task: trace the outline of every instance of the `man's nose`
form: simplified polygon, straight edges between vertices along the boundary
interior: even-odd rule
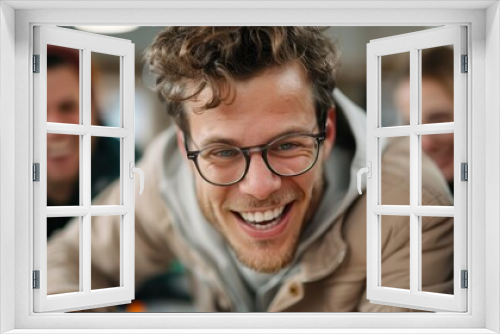
[[[281,177],[273,173],[267,166],[261,154],[257,152],[251,154],[251,157],[248,171],[243,180],[239,182],[239,188],[241,192],[252,196],[260,200],[264,200],[281,187]]]

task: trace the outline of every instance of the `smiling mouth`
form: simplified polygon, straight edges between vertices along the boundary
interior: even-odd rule
[[[236,216],[247,225],[251,226],[251,227],[262,231],[271,229],[276,226],[281,222],[281,218],[288,212],[291,206],[291,203],[272,209],[261,211],[255,211],[251,212],[247,211],[232,211]]]
[[[64,158],[71,154],[72,152],[72,146],[70,141],[66,140],[65,141],[53,142],[47,145],[47,158],[50,159],[57,159]]]

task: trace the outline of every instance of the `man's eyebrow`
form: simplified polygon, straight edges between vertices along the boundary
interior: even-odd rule
[[[201,145],[202,147],[207,146],[213,144],[225,144],[234,146],[238,146],[238,142],[229,138],[217,137],[213,137],[203,141]]]
[[[315,130],[306,129],[303,127],[296,126],[292,126],[286,130],[281,132],[276,135],[257,145],[263,145],[283,136],[296,133],[313,133]],[[243,147],[239,141],[230,138],[218,137],[214,137],[204,140],[201,144],[202,148],[212,144],[225,144],[239,147]],[[315,125],[316,127],[316,122]]]

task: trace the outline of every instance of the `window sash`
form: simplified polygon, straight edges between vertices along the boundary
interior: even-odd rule
[[[40,182],[34,183],[34,270],[40,270],[40,288],[33,290],[35,312],[71,311],[108,305],[129,303],[134,296],[134,181],[129,176],[129,163],[134,161],[134,49],[134,45],[129,41],[62,28],[39,26],[35,27],[34,46],[35,53],[40,55],[40,73],[34,74],[34,161],[40,163]],[[55,45],[80,50],[80,124],[64,124],[47,122],[47,57],[47,45]],[[47,295],[47,229],[46,217],[79,217],[80,231],[79,292],[51,295]],[[80,136],[80,206],[47,207],[47,180],[46,176],[47,160],[47,133],[74,135]],[[91,217],[98,215],[120,215],[121,232],[120,239],[120,287],[96,290],[91,290]],[[120,73],[121,123],[120,127],[91,126],[91,55],[92,51],[120,57]],[[115,137],[120,139],[120,174],[121,196],[120,205],[104,206],[91,206],[91,136]]]
[[[71,135],[77,135],[84,136],[88,135],[93,136],[105,137],[124,138],[130,135],[130,130],[125,128],[121,128],[113,127],[80,125],[76,124],[71,124],[57,123],[47,122],[46,129],[47,133],[53,133]]]
[[[467,217],[466,184],[460,181],[460,162],[467,162],[466,131],[466,84],[467,76],[460,73],[461,66],[460,62],[462,54],[467,54],[465,39],[466,33],[465,27],[452,26],[432,29],[380,39],[372,40],[367,47],[367,161],[372,167],[372,177],[367,182],[367,298],[374,303],[435,311],[454,311],[465,312],[467,308],[467,290],[461,288],[460,271],[467,269],[467,254],[466,243],[467,228],[466,221]],[[452,44],[454,51],[454,123],[419,124],[421,94],[420,61],[420,50]],[[454,217],[454,295],[447,295],[421,291],[421,243],[420,216],[435,216]],[[448,207],[424,206],[420,205],[421,187],[421,149],[419,141],[420,134],[454,133],[455,190],[454,197],[454,206]],[[397,289],[381,286],[381,220],[382,214],[410,216],[410,290]],[[410,126],[381,127],[381,57],[410,51]],[[410,206],[397,206],[381,205],[381,142],[385,137],[406,136],[410,138]]]

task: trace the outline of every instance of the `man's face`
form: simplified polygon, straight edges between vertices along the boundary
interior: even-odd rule
[[[427,78],[422,78],[422,124],[449,122],[454,122],[454,117],[453,98],[445,89],[442,84],[435,80]],[[422,146],[422,150],[433,159],[440,169],[443,175],[448,182],[454,181],[454,134],[437,134],[435,135],[424,135],[421,140]],[[397,88],[395,100],[397,106],[402,111],[405,122],[409,124],[410,114],[410,97],[409,82],[405,81]]]
[[[79,124],[79,81],[78,74],[73,68],[69,66],[59,66],[48,70],[47,75],[47,122]],[[78,178],[79,170],[79,136],[73,135],[47,134],[47,175],[49,183],[72,182]]]
[[[47,70],[47,122],[76,124],[80,124],[79,93],[79,76],[77,71],[70,65],[61,65]],[[52,185],[64,183],[72,183],[79,177],[79,136],[73,135],[47,134],[47,174],[49,183]],[[91,118],[91,124],[98,124],[97,113],[92,105]],[[92,139],[92,146],[94,146],[95,136]]]
[[[322,166],[324,160],[329,153],[334,140],[333,125],[333,115],[327,124],[327,139],[321,148],[317,163],[311,170],[300,176],[284,177],[273,174],[267,167],[260,152],[252,153],[248,172],[243,180],[231,186],[225,187],[215,186],[203,180],[192,163],[190,163],[195,176],[197,196],[201,209],[208,220],[223,236],[235,252],[239,260],[248,267],[260,272],[275,272],[289,264],[293,258],[301,230],[314,213],[321,197],[323,183]],[[294,132],[319,133],[310,84],[303,69],[297,63],[271,69],[247,81],[236,81],[235,86],[236,97],[231,104],[221,103],[218,107],[199,113],[194,112],[211,98],[211,94],[206,90],[194,101],[187,102],[185,106],[188,116],[192,141],[188,144],[190,149],[203,148],[209,143],[226,141],[240,147],[265,144],[285,133]],[[255,220],[258,215],[267,216],[271,223],[257,226],[249,221]]]

